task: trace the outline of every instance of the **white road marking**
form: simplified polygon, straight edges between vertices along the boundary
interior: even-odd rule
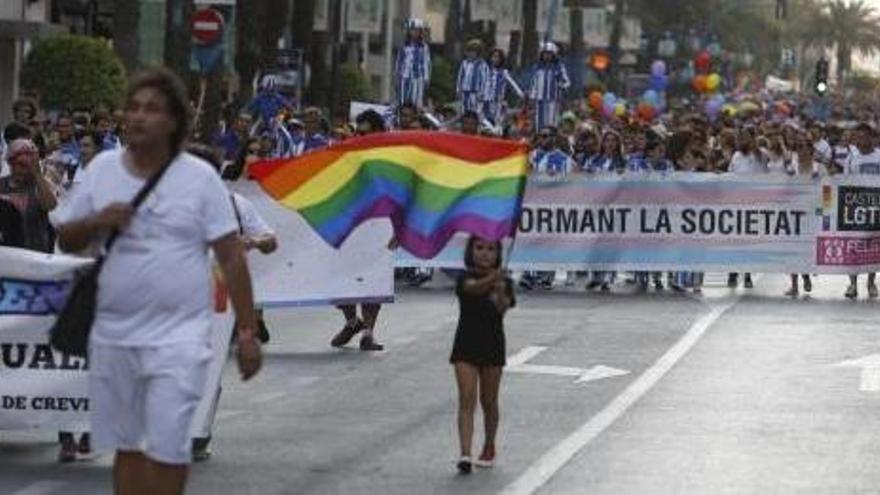
[[[547,349],[547,347],[535,346],[530,346],[524,348],[514,355],[507,358],[507,368],[518,366],[523,364],[530,360],[542,352]]]
[[[548,365],[520,364],[522,365],[510,366],[506,367],[505,371],[509,372],[528,373],[579,377],[585,374],[588,370],[582,368]]]
[[[540,374],[577,377],[576,383],[584,383],[611,377],[626,375],[630,372],[602,365],[595,366],[588,369],[573,367],[550,365],[543,365],[529,364],[528,361],[547,349],[547,347],[537,346],[528,346],[507,359],[506,372]]]
[[[589,369],[586,373],[581,375],[576,382],[581,383],[619,376],[626,375],[630,373],[629,371],[601,365],[597,365]]]
[[[278,400],[288,395],[287,392],[273,392],[254,396],[250,401],[250,403],[255,404],[262,404]]]
[[[618,419],[643,396],[688,353],[712,325],[729,309],[736,303],[736,298],[715,307],[698,319],[684,335],[658,360],[603,409],[566,438],[547,452],[529,467],[512,483],[500,492],[503,495],[530,495],[546,483],[580,451]]]
[[[49,495],[57,491],[67,484],[65,482],[57,481],[38,481],[24,488],[14,492],[10,495]]]
[[[865,392],[875,392],[880,391],[880,354],[873,354],[860,358],[841,362],[834,365],[834,367],[854,367],[861,368],[860,387],[860,391]]]

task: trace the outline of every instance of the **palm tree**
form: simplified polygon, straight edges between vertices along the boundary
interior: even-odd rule
[[[828,18],[824,3],[819,0],[798,0],[795,4],[790,6],[784,38],[787,45],[795,47],[797,54],[797,76],[802,85],[806,85],[811,75],[810,68],[812,68],[821,56],[825,49],[825,41],[828,37],[827,32]]]
[[[827,4],[828,18],[826,42],[828,46],[834,45],[837,59],[837,83],[843,85],[845,75],[851,70],[853,52],[865,56],[875,55],[880,49],[880,19],[876,10],[863,0],[854,0],[848,3],[842,0],[833,0]]]
[[[249,101],[252,95],[252,84],[258,72],[271,63],[272,52],[277,46],[278,39],[283,35],[288,16],[288,2],[273,0],[236,0],[236,11],[238,20],[236,38],[237,49],[235,65],[241,84],[241,92],[239,96],[242,103]],[[292,27],[296,29],[299,25],[296,18]],[[298,4],[307,2],[295,2]],[[293,35],[298,36],[300,32]]]
[[[139,37],[140,3],[128,0],[114,0],[113,29],[113,43],[114,49],[130,74],[137,68],[139,59]]]
[[[444,56],[449,60],[458,60],[461,56],[460,50],[464,27],[462,20],[464,4],[463,0],[450,0],[447,15],[444,31],[445,44],[444,47]]]
[[[614,0],[614,10],[611,22],[611,31],[609,41],[609,48],[612,71],[612,75],[619,76],[618,67],[621,54],[621,42],[623,34],[624,10],[626,6],[626,0]],[[619,93],[621,81],[615,77],[611,82],[611,88]]]
[[[189,69],[191,45],[191,36],[189,26],[189,22],[195,10],[194,0],[167,0],[165,6],[166,12],[164,50],[164,63],[170,69],[186,80],[189,73]]]
[[[522,0],[523,23],[522,54],[522,67],[528,67],[536,60],[538,52],[538,38],[537,27],[538,5],[538,0]]]

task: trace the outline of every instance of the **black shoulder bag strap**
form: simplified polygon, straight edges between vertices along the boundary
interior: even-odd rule
[[[145,200],[147,196],[151,193],[167,170],[169,169],[177,155],[171,157],[169,161],[158,171],[149,178],[130,202],[132,209],[136,211]],[[114,228],[110,233],[104,244],[104,252],[95,263],[100,267],[121,233],[118,228]]]
[[[75,281],[64,305],[58,313],[58,317],[50,330],[50,343],[55,349],[67,354],[75,356],[87,356],[90,331],[94,320],[97,308],[98,277],[104,262],[120,233],[119,229],[113,229],[105,242],[105,252],[100,255],[92,267]],[[147,180],[130,203],[133,209],[137,210],[173,162],[174,156],[163,167]]]
[[[239,233],[240,237],[244,235],[244,231],[241,214],[236,201],[234,193],[231,193],[230,197],[238,225]]]

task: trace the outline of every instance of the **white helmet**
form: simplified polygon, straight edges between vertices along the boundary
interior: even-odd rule
[[[543,52],[549,52],[555,54],[559,53],[558,52],[558,48],[556,44],[552,42],[548,41],[549,42],[545,42],[541,43],[540,47],[540,51]]]
[[[412,17],[407,19],[405,23],[405,27],[407,30],[414,29],[424,29],[426,25],[422,19]]]
[[[260,88],[264,90],[273,90],[277,88],[278,82],[278,77],[273,74],[266,74],[262,79],[260,84]]]

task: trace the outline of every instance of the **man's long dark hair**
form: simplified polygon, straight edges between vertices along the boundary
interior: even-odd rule
[[[190,123],[190,116],[187,90],[183,82],[176,74],[165,68],[150,68],[137,73],[130,81],[125,101],[130,102],[136,93],[144,89],[154,89],[164,96],[170,113],[177,126],[170,139],[171,150],[173,155],[180,152],[189,133]]]

